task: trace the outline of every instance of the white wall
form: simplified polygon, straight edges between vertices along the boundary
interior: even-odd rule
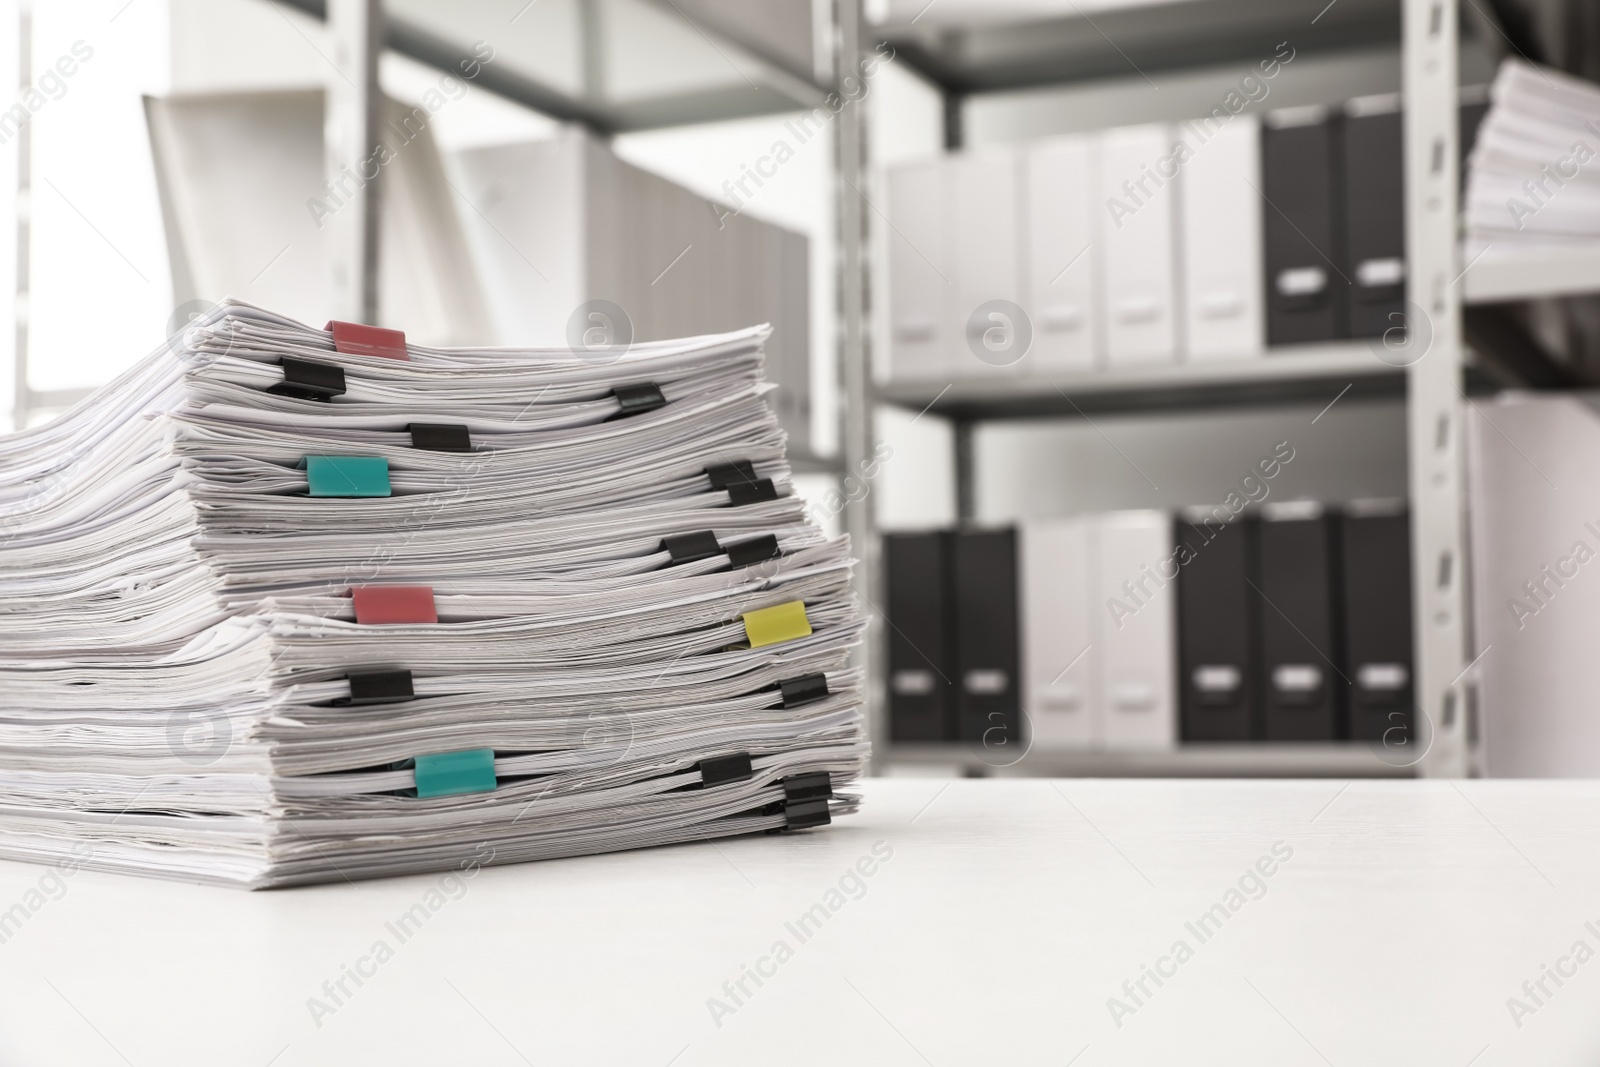
[[[124,6],[125,0],[86,0],[80,3],[34,5],[34,84],[76,44],[90,56],[65,83],[65,88],[38,111],[32,119],[32,215],[29,385],[36,390],[81,388],[104,381],[159,343],[172,308],[165,244],[142,108],[142,94],[164,92],[167,85],[167,8],[160,2]],[[3,338],[8,363],[14,351],[10,329]]]

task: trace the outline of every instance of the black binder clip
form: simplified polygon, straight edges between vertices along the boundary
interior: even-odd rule
[[[777,499],[778,495],[772,480],[765,478],[761,478],[752,483],[733,483],[726,487],[732,506],[740,506]]]
[[[419,450],[466,453],[473,451],[469,430],[466,425],[452,424],[412,423],[408,425],[412,448]]]
[[[733,754],[702,760],[697,765],[702,777],[702,787],[707,788],[731,782],[745,781],[753,777],[753,768],[751,756],[746,751]]]
[[[733,568],[747,567],[765,561],[780,558],[782,554],[775,534],[767,534],[753,540],[723,547]]]
[[[336,703],[352,705],[370,705],[403,702],[415,699],[412,675],[409,670],[354,672],[347,674],[351,692],[349,698]]]
[[[284,373],[283,381],[270,387],[265,391],[271,394],[325,402],[346,392],[346,379],[344,369],[339,366],[286,357],[279,360]]]
[[[784,800],[768,806],[764,811],[768,814],[784,813],[786,820],[785,826],[768,831],[769,833],[805,829],[828,824],[832,821],[827,801],[833,796],[829,772],[817,771],[788,776],[781,781],[785,794]]]
[[[604,421],[611,421],[655,410],[665,406],[667,401],[658,385],[650,382],[636,385],[618,386],[613,388],[612,395],[619,403],[621,409]]]
[[[822,673],[816,673],[780,681],[779,686],[782,698],[781,707],[785,709],[794,708],[826,698],[829,694],[829,690],[826,675]]]
[[[752,462],[748,460],[739,460],[729,464],[707,467],[704,471],[714,489],[725,489],[736,483],[753,483],[758,479]]]
[[[705,472],[713,488],[728,491],[733,507],[777,499],[776,488],[769,478],[758,478],[750,460],[739,460],[732,463],[706,468]]]
[[[723,551],[712,531],[703,531],[694,533],[678,535],[662,539],[659,550],[668,552],[670,557],[669,565],[692,562],[721,555]]]

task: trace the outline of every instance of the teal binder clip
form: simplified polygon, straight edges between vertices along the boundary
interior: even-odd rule
[[[426,798],[492,791],[496,788],[497,781],[494,769],[494,751],[490,749],[475,749],[418,756],[414,759],[416,792],[419,798]]]
[[[303,463],[308,475],[309,495],[313,497],[390,497],[391,491],[387,459],[379,457],[354,457],[306,456]]]

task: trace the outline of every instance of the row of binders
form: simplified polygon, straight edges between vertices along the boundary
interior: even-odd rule
[[[1358,501],[1336,511],[1308,501],[1264,506],[1257,515],[1232,516],[1224,507],[1186,512],[1132,511],[1023,522],[1017,529],[943,531],[887,535],[890,733],[894,742],[961,742],[998,751],[1157,749],[1190,742],[1389,740],[1411,730],[1413,711],[1408,517],[1398,501]]]
[[[1115,129],[980,149],[892,169],[888,174],[889,378],[898,381],[944,381],[953,376],[1071,374],[1101,369],[1262,357],[1270,347],[1380,336],[1404,323],[1405,280],[1403,147],[1400,97],[1396,94],[1352,100],[1341,108],[1303,107]],[[1486,105],[1474,103],[1461,108],[1463,144],[1469,144]]]
[[[862,677],[846,663],[863,630],[850,586],[849,544],[808,523],[793,487],[762,367],[766,328],[638,345],[599,361],[564,350],[423,349],[394,331],[334,322],[322,331],[247,305],[227,301],[57,421],[0,440],[0,857],[53,862],[72,853],[97,868],[258,887],[517,861],[822,825],[858,806],[844,787],[863,770]]]

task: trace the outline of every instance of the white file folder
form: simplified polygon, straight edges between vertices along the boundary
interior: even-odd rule
[[[1195,361],[1263,356],[1265,346],[1263,300],[1259,122],[1251,115],[1238,115],[1215,131],[1198,121],[1181,129],[1193,153],[1180,174],[1182,283],[1187,357]]]
[[[1097,702],[1095,608],[1091,580],[1094,518],[1077,518],[1031,520],[1020,526],[1020,607],[1024,623],[1022,668],[1024,709],[1033,749],[1043,751],[1097,747],[1102,732]]]
[[[961,377],[1020,374],[1033,340],[1034,325],[1007,310],[991,306],[997,300],[1021,308],[1024,298],[1020,282],[1018,153],[1010,147],[998,147],[949,157],[946,191],[951,198],[948,213],[954,225],[955,240],[953,262],[957,298],[950,307],[950,344],[946,351],[952,373]],[[992,355],[987,360],[975,351],[978,347]]]
[[[1104,316],[1107,360],[1109,367],[1169,363],[1176,360],[1179,340],[1175,290],[1174,230],[1178,171],[1177,163],[1166,163],[1173,155],[1176,136],[1165,123],[1105,130],[1100,135],[1097,225],[1104,249]]]
[[[888,176],[890,331],[890,377],[894,380],[929,380],[948,377],[948,354],[955,340],[950,336],[951,306],[956,296],[952,269],[946,265],[946,183],[949,166],[942,158],[892,169]]]
[[[1038,141],[1028,150],[1024,172],[1025,194],[1022,228],[1028,268],[1028,310],[1033,326],[1033,350],[1027,361],[1033,373],[1044,374],[1092,370],[1097,363],[1098,333],[1094,280],[1099,261],[1093,229],[1098,199],[1095,194],[1092,140],[1086,136],[1072,136]]]
[[[1129,511],[1099,515],[1095,533],[1098,595],[1095,610],[1099,634],[1101,702],[1104,709],[1104,746],[1109,749],[1173,747],[1177,737],[1174,691],[1176,573],[1164,577],[1162,564],[1172,556],[1171,517],[1160,511]]]

